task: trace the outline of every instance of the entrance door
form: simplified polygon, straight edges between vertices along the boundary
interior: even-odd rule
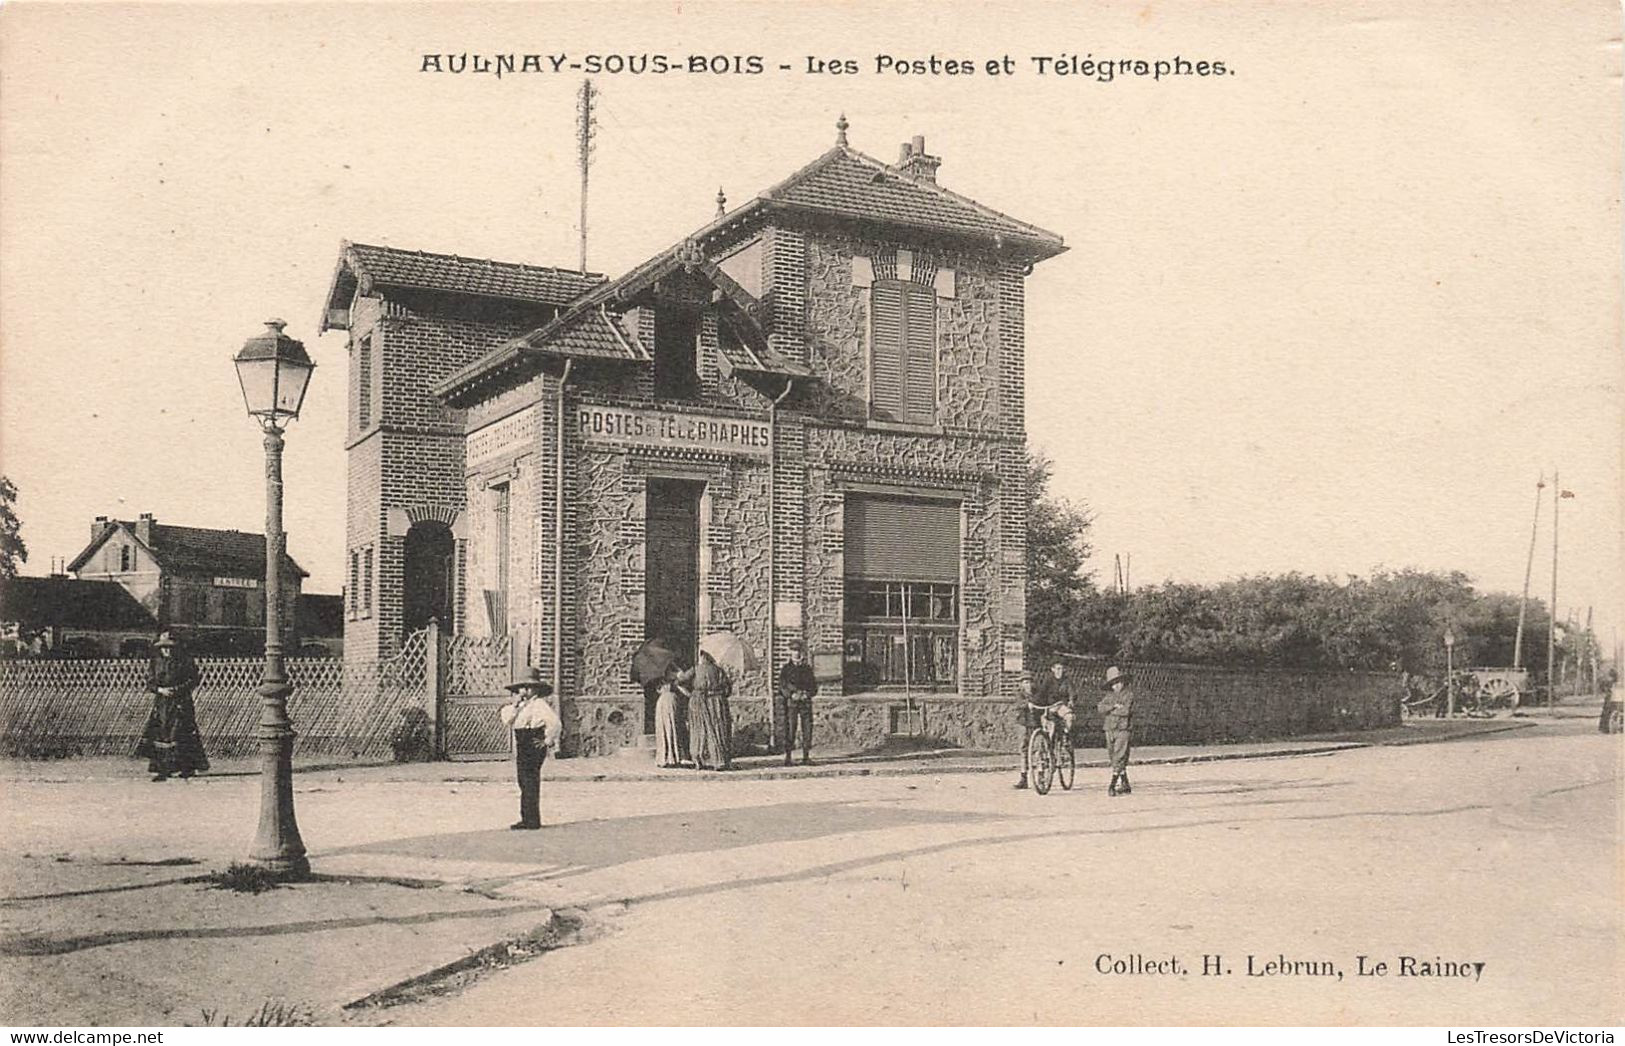
[[[431,618],[437,619],[449,633],[452,623],[453,574],[455,567],[455,540],[448,526],[437,521],[426,520],[413,524],[406,537],[404,555],[403,630],[407,635],[426,626]]]
[[[692,665],[698,641],[699,552],[699,509],[704,483],[677,479],[650,478],[647,485],[645,638],[660,638]],[[646,692],[644,733],[654,733],[654,693]]]

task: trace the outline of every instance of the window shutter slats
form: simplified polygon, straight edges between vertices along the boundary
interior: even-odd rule
[[[905,347],[903,338],[904,318],[904,302],[901,285],[894,283],[876,283],[872,290],[871,379],[871,402],[875,415],[892,420],[903,420],[906,408],[904,378]]]
[[[935,422],[936,394],[936,303],[934,291],[930,288],[905,284],[905,299],[907,311],[906,402],[907,420],[912,423],[931,424]]]
[[[953,502],[860,496],[846,498],[844,564],[847,577],[957,583],[959,579],[960,543],[960,507]]]

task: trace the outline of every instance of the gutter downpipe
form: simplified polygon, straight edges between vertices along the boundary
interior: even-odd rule
[[[562,586],[564,547],[563,543],[564,529],[563,523],[565,476],[564,470],[565,414],[565,391],[573,366],[573,358],[566,358],[559,382],[556,407],[556,447],[555,536],[553,648],[553,691],[556,707],[562,708],[562,658],[563,636],[562,622],[563,602]]]
[[[774,691],[775,682],[773,673],[774,665],[776,630],[776,614],[775,555],[777,539],[776,528],[776,464],[778,445],[776,423],[778,406],[788,397],[794,386],[794,378],[787,378],[784,391],[771,401],[769,407],[770,442],[769,465],[769,589],[767,663],[769,710],[771,724],[773,710],[776,706]],[[770,726],[770,741],[774,739],[774,733]],[[787,723],[780,726],[787,728]]]

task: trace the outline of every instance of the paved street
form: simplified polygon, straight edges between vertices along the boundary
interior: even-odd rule
[[[318,872],[353,879],[268,893],[280,907],[223,930],[252,971],[207,967],[240,993],[265,982],[329,1019],[319,985],[304,985],[274,949],[353,948],[359,964],[455,943],[444,962],[555,912],[582,927],[569,944],[441,995],[348,1014],[351,1020],[404,1024],[799,1023],[1619,1023],[1625,978],[1619,899],[1621,745],[1578,718],[1461,742],[1352,750],[1320,756],[1136,768],[1133,797],[1108,800],[1101,771],[1082,771],[1076,792],[1014,792],[1006,774],[954,773],[792,780],[554,781],[544,788],[544,831],[511,833],[513,787],[488,768],[470,768],[465,779],[399,780],[381,769],[301,775],[299,817]],[[194,860],[206,867],[234,857],[254,824],[258,788],[250,776],[151,786],[135,774],[80,784],[69,762],[7,784],[0,826],[6,840],[6,1011],[22,1015],[47,987],[52,1010],[107,1015],[139,1002],[106,998],[110,975],[143,1000],[155,990],[131,969],[135,956],[184,965],[189,954],[160,934],[65,941],[41,902],[15,900],[81,883],[173,880],[188,868],[147,862]],[[327,897],[332,890],[362,915],[288,928],[298,906]],[[453,882],[464,890],[412,891],[422,917],[396,918],[390,878]],[[1159,966],[1163,973],[1105,973],[1113,962]],[[1202,976],[1203,955],[1216,955],[1228,975]]]

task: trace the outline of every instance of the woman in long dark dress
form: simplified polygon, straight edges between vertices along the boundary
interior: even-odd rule
[[[134,755],[148,757],[148,769],[154,782],[166,781],[173,773],[187,779],[210,767],[197,725],[193,695],[199,680],[199,671],[189,653],[166,631],[156,642],[148,673],[147,690],[153,694],[153,706]]]
[[[697,769],[731,769],[731,717],[728,705],[728,694],[731,684],[726,674],[709,653],[701,651],[698,665],[684,676],[692,679],[689,713],[690,750]]]

